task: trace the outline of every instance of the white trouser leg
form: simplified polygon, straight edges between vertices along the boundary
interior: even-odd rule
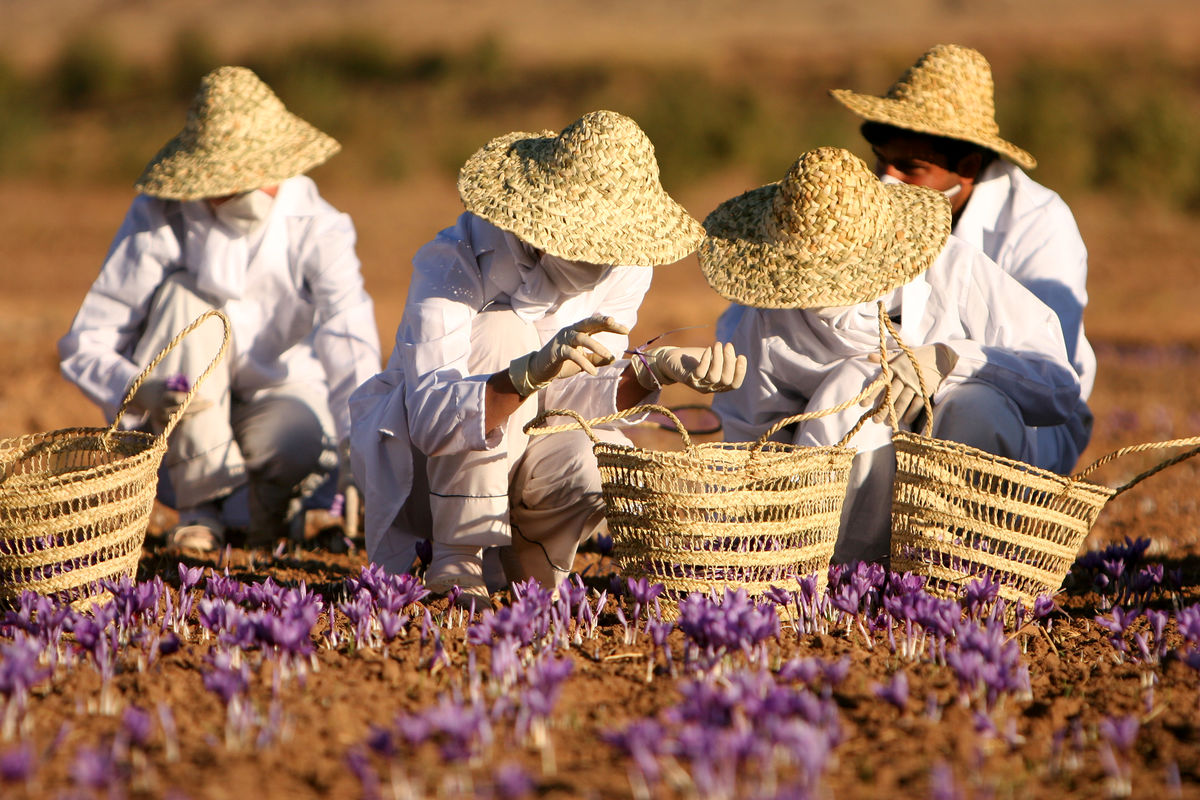
[[[862,561],[878,562],[887,559],[890,550],[892,491],[896,466],[894,450],[891,445],[856,453],[852,464],[832,563],[846,564]]]
[[[453,584],[477,592],[484,591],[482,548],[509,544],[512,537],[509,514],[509,475],[528,442],[521,427],[536,415],[537,401],[535,396],[529,398],[509,417],[503,442],[496,449],[427,457],[425,463],[429,512],[432,526],[432,559],[425,581],[433,591],[447,591]],[[521,319],[507,306],[479,313],[472,324],[471,349],[468,366],[472,374],[490,374],[506,369],[513,358],[541,346],[535,328]]]
[[[878,561],[887,557],[890,546],[891,523],[890,518],[892,484],[895,468],[894,452],[891,445],[891,429],[887,424],[867,420],[847,445],[857,450],[850,471],[833,559],[834,563],[851,563],[857,561]],[[870,362],[851,360],[834,369],[808,400],[806,410],[813,411],[835,407],[855,395],[879,375],[878,367]],[[807,446],[836,446],[870,408],[855,404],[844,411],[801,423],[796,428],[792,443]]]
[[[205,381],[197,395],[211,402],[211,407],[180,420],[170,437],[163,465],[175,494],[171,504],[178,508],[189,508],[226,495],[245,481],[245,466],[231,426],[230,368],[236,357],[231,349]],[[203,313],[213,308],[213,304],[195,292],[192,276],[182,271],[171,275],[159,289],[150,307],[144,332],[133,353],[133,362],[145,366],[182,330]],[[164,379],[182,373],[194,384],[219,349],[223,333],[217,321],[208,319],[165,357],[150,378]],[[152,423],[156,433],[162,430]]]
[[[269,392],[260,392],[245,403],[234,403],[232,421],[245,463],[249,487],[249,527],[247,543],[253,546],[271,546],[275,540],[287,536],[289,515],[299,509],[291,507],[309,482],[313,483],[336,465],[336,455],[331,432],[332,422],[325,394],[297,386],[285,386]]]
[[[532,437],[514,474],[511,492],[513,535],[512,546],[501,549],[501,561],[510,582],[534,577],[546,588],[556,587],[571,570],[579,544],[597,532],[606,533],[607,527],[600,475],[590,440],[581,430]],[[600,428],[593,431],[604,441],[629,444],[628,438],[619,431]]]
[[[932,433],[935,438],[958,442],[1000,456],[1032,463],[1036,460],[1034,429],[1025,425],[1018,408],[1006,394],[991,385],[979,382],[966,382],[946,392],[934,408],[934,421]]]
[[[524,402],[509,418],[503,443],[495,449],[429,457],[426,462],[433,541],[459,545],[491,546],[508,544],[511,540],[509,524],[509,473],[524,451],[527,439],[522,426],[537,414],[536,394]],[[539,346],[536,330],[506,307],[479,313],[472,326],[471,351],[468,366],[472,374],[490,374],[506,369],[512,359]]]

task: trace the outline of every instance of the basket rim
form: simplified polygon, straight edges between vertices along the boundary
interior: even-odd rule
[[[602,451],[631,454],[646,454],[645,457],[680,458],[688,458],[693,461],[706,459],[696,459],[696,454],[706,454],[714,452],[760,452],[774,456],[794,456],[798,454],[809,455],[854,456],[858,451],[854,447],[834,445],[813,446],[771,441],[758,446],[753,442],[707,442],[695,444],[690,449],[664,450],[643,447],[636,445],[602,440],[593,444],[593,452],[597,453]]]
[[[894,431],[892,435],[893,445],[898,441],[911,447],[921,447],[942,452],[949,452],[974,458],[978,460],[1010,468],[1058,484],[1065,489],[1069,487],[1083,488],[1104,494],[1110,497],[1116,494],[1117,490],[1102,484],[1069,475],[1063,475],[1019,460],[993,454],[965,444],[923,435],[915,432],[905,431]]]
[[[75,427],[40,433],[28,434],[0,440],[0,463],[7,462],[2,454],[29,445],[57,440],[80,439],[107,436],[141,446],[136,452],[118,457],[104,464],[89,466],[51,476],[39,475],[35,481],[22,480],[19,475],[0,479],[0,497],[32,494],[42,490],[66,486],[130,469],[166,451],[166,441],[147,432],[132,430],[121,430],[111,431],[107,428]]]

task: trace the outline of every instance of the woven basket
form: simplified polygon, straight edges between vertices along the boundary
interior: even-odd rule
[[[797,577],[815,573],[823,584],[835,545],[854,450],[844,445],[860,427],[856,426],[837,446],[807,447],[768,441],[773,434],[788,424],[843,410],[867,395],[867,391],[837,408],[793,416],[780,421],[753,443],[693,443],[685,427],[669,409],[647,404],[589,422],[570,410],[547,410],[525,428],[532,436],[581,428],[592,439],[601,477],[608,524],[614,543],[614,557],[623,576],[664,584],[664,616],[677,614],[675,604],[690,593],[741,587],[752,595],[760,595],[773,586],[790,587]],[[591,427],[649,411],[670,417],[685,445],[682,451],[657,451],[600,440]],[[545,419],[557,415],[573,417],[576,423],[545,428]]]
[[[205,313],[175,337],[132,383],[112,425],[107,428],[72,428],[0,440],[0,605],[13,605],[24,590],[32,591],[83,609],[107,597],[101,581],[134,576],[157,489],[157,472],[167,446],[167,440],[201,384],[225,355],[229,339],[229,322],[216,310]],[[226,332],[219,352],[193,386],[160,435],[117,429],[121,419],[138,388],[169,351],[205,320],[215,316],[223,323]]]
[[[901,431],[894,434],[897,468],[893,492],[891,569],[927,576],[929,589],[945,596],[955,595],[970,580],[988,576],[999,584],[1000,595],[1010,601],[1021,600],[1029,609],[1037,595],[1057,592],[1103,507],[1109,500],[1167,466],[1200,453],[1200,436],[1122,448],[1072,476],[1063,476],[1017,461],[996,456],[961,444]],[[1113,489],[1083,479],[1093,471],[1115,457],[1151,449],[1193,447]]]
[[[921,386],[926,408],[923,433],[900,431],[891,415],[897,466],[893,488],[891,570],[925,576],[930,592],[953,597],[971,580],[989,576],[999,584],[999,596],[1030,608],[1038,595],[1057,592],[1106,502],[1166,467],[1200,453],[1200,436],[1125,447],[1108,454],[1073,476],[1063,476],[1022,462],[993,455],[966,445],[930,437],[933,412],[925,386]],[[1140,452],[1184,447],[1194,448],[1172,457],[1113,489],[1085,479],[1095,471],[1116,458]],[[910,358],[915,357],[891,330],[893,336]]]

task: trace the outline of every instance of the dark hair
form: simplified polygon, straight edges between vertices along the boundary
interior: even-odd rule
[[[917,138],[927,141],[935,152],[945,157],[952,168],[957,168],[963,158],[975,153],[981,154],[981,170],[999,156],[995,151],[975,143],[911,130],[883,123],[867,121],[863,123],[860,129],[862,135],[867,142],[875,146],[881,145],[896,137]]]

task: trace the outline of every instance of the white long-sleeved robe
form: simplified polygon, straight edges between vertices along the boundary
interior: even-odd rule
[[[327,386],[329,405],[339,439],[349,435],[348,398],[353,389],[379,371],[380,353],[372,302],[365,290],[355,247],[355,231],[350,218],[322,200],[312,179],[299,175],[281,183],[259,246],[248,265],[242,297],[218,304],[232,323],[232,345],[228,357],[234,397],[249,400],[258,392],[292,382]],[[184,256],[185,221],[181,203],[140,195],[133,202],[69,331],[58,343],[62,372],[112,419],[130,383],[142,367],[130,360],[154,295],[167,276],[178,270],[197,270]],[[124,422],[135,426],[140,420],[127,415]]]
[[[900,315],[900,336],[909,347],[938,342],[949,344],[960,358],[932,399],[934,403],[954,386],[968,380],[992,384],[1011,398],[1028,426],[1069,425],[1087,411],[1080,398],[1080,383],[1068,359],[1056,314],[974,247],[952,236],[930,269],[899,291],[899,301],[889,303],[891,313]],[[848,340],[837,333],[813,311],[798,309],[763,309],[734,306],[724,316],[718,328],[750,362],[743,387],[714,397],[713,407],[723,420],[727,441],[755,440],[777,420],[800,412],[832,407],[852,397],[879,374],[879,367],[867,359],[879,347],[868,331]],[[842,413],[801,424],[794,434],[783,432],[778,437],[806,445],[836,444],[865,410],[857,405]],[[884,424],[868,422],[849,443],[863,452],[890,444],[890,429]],[[1042,462],[1053,454],[1029,452],[1028,457]],[[874,302],[863,305],[864,317],[874,317]]]
[[[406,307],[386,369],[358,389],[351,399],[353,465],[364,494],[366,544],[369,558],[394,570],[406,568],[414,537],[429,535],[395,523],[413,488],[413,449],[431,457],[473,451],[504,451],[508,445],[508,423],[485,433],[484,393],[489,374],[472,374],[468,368],[472,323],[479,313],[494,302],[506,303],[520,288],[519,269],[484,269],[490,259],[512,257],[476,243],[472,232],[487,224],[467,212],[417,252]],[[525,311],[542,344],[564,327],[599,312],[632,328],[653,271],[641,266],[615,266],[593,289],[564,298],[537,312]],[[626,361],[620,361],[592,376],[583,374],[554,382],[537,393],[540,408],[571,408],[587,418],[615,413],[617,386]],[[606,333],[595,335],[613,354],[622,354],[628,346],[627,336]]]
[[[983,172],[973,187],[970,199],[953,228],[954,235],[976,246],[1056,313],[1061,325],[1068,355],[1080,379],[1082,397],[1086,400],[1090,395],[1095,379],[1096,357],[1084,333],[1083,314],[1087,304],[1087,251],[1071,211],[1058,194],[1034,181],[1017,166],[997,158]],[[1086,437],[1080,444],[1081,449],[1087,442]]]

